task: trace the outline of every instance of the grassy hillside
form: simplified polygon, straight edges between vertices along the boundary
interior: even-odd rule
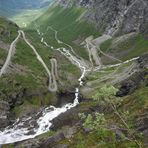
[[[64,8],[60,6],[51,6],[43,15],[41,10],[23,12],[11,18],[21,26],[24,27],[24,23],[28,25],[24,30],[27,39],[36,49],[46,64],[49,69],[51,69],[50,59],[53,57],[57,59],[59,80],[57,81],[58,85],[58,93],[52,93],[48,91],[48,76],[45,70],[37,59],[33,51],[24,41],[22,37],[19,40],[16,45],[16,50],[11,60],[12,60],[8,73],[7,73],[0,78],[0,100],[5,100],[11,104],[11,112],[15,113],[16,117],[23,115],[27,112],[31,112],[32,109],[38,110],[42,106],[53,105],[57,100],[58,96],[61,100],[60,92],[68,92],[74,90],[75,86],[78,86],[78,79],[80,76],[80,70],[62,55],[57,51],[50,48],[41,43],[41,37],[36,33],[38,28],[44,35],[44,40],[50,45],[56,48],[66,46],[57,43],[54,32],[47,27],[51,26],[58,31],[58,38],[62,41],[72,46],[77,54],[87,60],[89,59],[87,51],[81,44],[88,36],[93,36],[96,38],[101,35],[94,26],[81,18],[85,14],[85,9],[80,7]],[[141,144],[144,136],[137,132],[135,127],[137,123],[137,119],[140,119],[145,114],[148,106],[147,95],[148,88],[143,84],[132,93],[122,98],[117,98],[114,94],[108,97],[104,92],[104,96],[99,94],[101,89],[106,84],[110,84],[111,80],[122,77],[122,74],[129,73],[128,69],[133,64],[137,65],[137,71],[138,69],[138,62],[133,62],[120,66],[118,69],[114,68],[105,69],[100,72],[91,72],[85,79],[84,86],[80,90],[85,98],[90,98],[83,101],[76,109],[75,107],[73,114],[70,114],[71,120],[75,120],[75,116],[77,117],[76,122],[82,124],[79,130],[68,139],[61,140],[58,144],[66,144],[73,148],[89,148],[93,147],[108,148],[114,148],[119,147],[128,148],[136,148],[137,146],[134,140],[138,140]],[[115,41],[119,40],[119,36],[112,39],[108,40],[101,45],[101,50],[107,53],[110,53],[123,60],[129,59],[133,57],[139,56],[148,51],[148,41],[141,35],[138,34],[134,36],[116,43]],[[96,112],[102,113],[106,120],[105,127],[110,132],[101,130],[103,131],[99,132],[83,128],[83,121],[78,116],[78,112],[87,114],[90,113],[94,116]],[[2,43],[10,45],[11,42],[16,38],[18,29],[19,29],[15,24],[0,17],[0,39]],[[2,49],[0,43],[0,61],[1,67],[5,60],[8,52],[8,49]],[[117,111],[121,114],[131,130],[130,134],[128,129],[116,115]],[[108,99],[110,103],[114,97],[116,108],[116,112],[111,108],[109,103],[103,102]],[[94,100],[96,94],[100,95],[100,101]],[[146,80],[140,74],[142,81]],[[118,88],[120,81],[118,81],[116,85]],[[141,65],[139,71],[143,70]],[[137,138],[133,139],[132,134]],[[110,65],[110,60],[106,60]],[[30,20],[34,21],[29,24]],[[103,81],[99,80],[104,77]],[[147,73],[146,69],[143,73]],[[112,77],[105,78],[110,75]],[[36,19],[37,16],[41,16],[40,17]],[[126,137],[131,139],[126,139]]]
[[[8,1],[1,0],[0,3],[0,9],[4,8],[4,9],[8,10],[11,9],[15,10],[26,9],[35,9],[43,7],[49,5],[52,0],[38,0],[34,1],[30,0],[24,0],[26,1],[22,0],[6,0]]]
[[[53,7],[49,7],[49,9],[30,26],[32,29],[35,25],[35,22],[39,27],[39,28],[43,33],[46,32],[46,39],[48,43],[56,47],[58,47],[59,46],[55,40],[54,37],[54,32],[50,30],[49,29],[47,33],[46,30],[48,26],[52,26],[54,29],[58,31],[58,36],[60,40],[73,46],[74,50],[82,57],[86,59],[88,59],[87,51],[79,44],[87,37],[91,35],[93,35],[96,37],[100,35],[92,24],[87,23],[87,22],[80,19],[83,14],[85,13],[85,9],[81,8],[75,8],[77,7],[69,8],[65,8],[58,6],[51,6]]]
[[[38,60],[35,55],[31,48],[26,44],[21,37],[16,44],[16,50],[14,55],[12,56],[8,71],[0,79],[0,100],[4,100],[12,103],[14,105],[11,109],[17,116],[26,110],[30,110],[33,106],[38,108],[42,105],[44,105],[56,103],[57,97],[55,93],[50,93],[48,90],[48,76],[45,70]],[[58,88],[59,92],[69,88],[78,83],[77,80],[80,74],[80,71],[66,59],[57,52],[50,49],[46,47],[40,43],[40,39],[35,30],[33,31],[26,31],[26,37],[30,42],[36,49],[47,65],[50,70],[51,68],[50,58],[55,56],[57,58],[58,66],[58,74],[60,78],[60,83],[58,84]],[[15,24],[7,20],[0,18],[0,56],[0,66],[2,66],[6,59],[11,42],[15,39],[18,34],[17,30],[19,29]],[[2,49],[1,46],[5,46],[6,49]],[[16,103],[19,99],[20,103]]]
[[[13,21],[14,22],[20,26],[18,27],[24,27],[36,19],[45,11],[47,7],[52,1],[53,0],[38,0],[34,1],[30,0],[23,1],[25,0],[11,0],[3,1],[4,0],[0,1],[0,16],[6,17]]]
[[[18,26],[14,23],[1,17],[0,18],[0,40],[6,43],[10,43],[14,40],[17,35]]]
[[[148,52],[148,41],[146,37],[140,34],[137,34],[119,42],[116,42],[116,44],[114,44],[114,41],[118,39],[119,38],[115,38],[108,40],[101,45],[101,50],[105,52],[111,53],[118,57],[122,60],[127,60],[132,58],[135,57],[142,55]]]

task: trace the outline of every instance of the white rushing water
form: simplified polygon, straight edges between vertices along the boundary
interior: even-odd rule
[[[0,145],[6,144],[13,143],[25,140],[32,138],[34,138],[39,135],[40,135],[49,131],[51,126],[52,126],[52,120],[57,117],[62,113],[63,113],[79,104],[78,97],[79,99],[79,88],[76,88],[75,93],[75,98],[73,103],[69,103],[60,108],[57,108],[53,106],[48,107],[42,110],[34,116],[32,117],[25,117],[21,119],[17,119],[16,122],[12,125],[4,129],[4,131],[0,131]],[[74,63],[80,68],[82,73],[79,79],[78,79],[80,87],[83,83],[83,79],[85,76],[86,71],[87,71],[85,66],[81,65],[81,63],[67,50],[63,48],[63,51],[60,52],[65,55]],[[52,47],[50,48],[54,49],[53,47],[47,44],[44,40],[44,38],[41,38],[41,42],[45,44],[48,47]],[[37,30],[37,31],[39,35],[41,34],[39,30]]]
[[[49,131],[50,128],[52,124],[51,121],[62,113],[63,113],[72,108],[78,105],[79,103],[78,98],[79,94],[79,90],[80,89],[76,88],[75,97],[75,99],[73,103],[69,103],[60,108],[57,108],[53,106],[51,106],[38,113],[36,116],[38,116],[38,114],[41,114],[41,116],[37,119],[36,124],[38,125],[35,125],[31,124],[33,117],[25,118],[21,119],[17,119],[17,120],[12,126],[8,127],[2,132],[0,132],[0,144],[5,144],[12,143],[25,140],[28,139],[33,138],[48,131]]]

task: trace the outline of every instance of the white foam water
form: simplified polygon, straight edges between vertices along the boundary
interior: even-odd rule
[[[6,144],[13,143],[25,140],[32,138],[34,138],[37,136],[49,131],[52,124],[51,122],[54,118],[58,117],[61,113],[63,113],[72,108],[78,105],[79,103],[78,98],[79,94],[79,90],[80,89],[76,88],[75,95],[75,99],[73,103],[69,103],[60,108],[57,108],[53,106],[46,108],[42,111],[37,114],[42,114],[42,116],[41,117],[37,119],[37,126],[34,127],[31,123],[32,119],[32,117],[20,119],[17,119],[15,123],[10,127],[8,127],[2,132],[0,132],[0,144]],[[30,122],[29,124],[28,126],[28,122]],[[27,128],[26,126],[27,123]]]
[[[12,125],[6,128],[5,129],[4,131],[0,131],[0,145],[5,144],[13,143],[29,139],[34,138],[39,135],[40,135],[49,131],[51,126],[52,126],[52,120],[59,116],[61,114],[72,108],[76,107],[79,103],[78,98],[79,100],[79,88],[76,88],[75,93],[75,98],[73,103],[69,103],[60,108],[57,108],[53,106],[48,107],[36,114],[36,118],[34,119],[31,117],[19,119],[17,119],[15,123]],[[76,58],[70,54],[70,52],[64,48],[63,49],[63,53],[60,49],[59,51],[71,60],[75,64],[80,68],[82,73],[81,74],[80,78],[78,79],[80,87],[81,86],[83,85],[83,79],[85,76],[85,72],[86,74],[87,70],[85,66],[81,65],[81,62]],[[47,42],[45,42],[43,36],[41,39],[42,44],[43,42],[47,47],[51,47],[51,49],[54,49],[54,47],[47,44]],[[37,29],[38,36],[39,35],[41,35],[41,33],[39,29]],[[36,124],[34,125],[33,126],[32,121],[35,121],[36,119]]]

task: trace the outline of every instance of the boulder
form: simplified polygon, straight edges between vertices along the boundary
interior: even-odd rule
[[[51,148],[49,147],[53,148],[52,147],[55,143],[60,141],[64,139],[65,139],[64,134],[61,132],[60,132],[56,134],[55,135],[50,137],[46,140],[44,141],[40,147],[41,148]]]

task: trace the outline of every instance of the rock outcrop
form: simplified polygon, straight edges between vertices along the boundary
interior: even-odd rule
[[[148,73],[146,69],[148,68],[148,54],[146,54],[142,56],[138,59],[138,62],[137,60],[139,71],[128,78],[128,79],[121,83],[121,87],[120,87],[118,92],[117,92],[116,96],[121,97],[125,96],[130,94],[140,87],[147,86],[148,86]]]
[[[10,124],[10,118],[9,120],[10,111],[9,113],[10,108],[9,104],[5,101],[0,101],[0,129],[4,128],[5,127]]]
[[[106,33],[112,35],[123,34],[133,32],[140,32],[144,34],[148,33],[147,32],[148,23],[148,1],[146,0],[111,0],[113,1],[107,0],[75,0],[71,1],[67,0],[58,0],[58,1],[62,6],[69,7],[73,6],[73,5],[85,7],[88,10],[84,16],[84,19],[95,24],[98,29],[99,32]]]

